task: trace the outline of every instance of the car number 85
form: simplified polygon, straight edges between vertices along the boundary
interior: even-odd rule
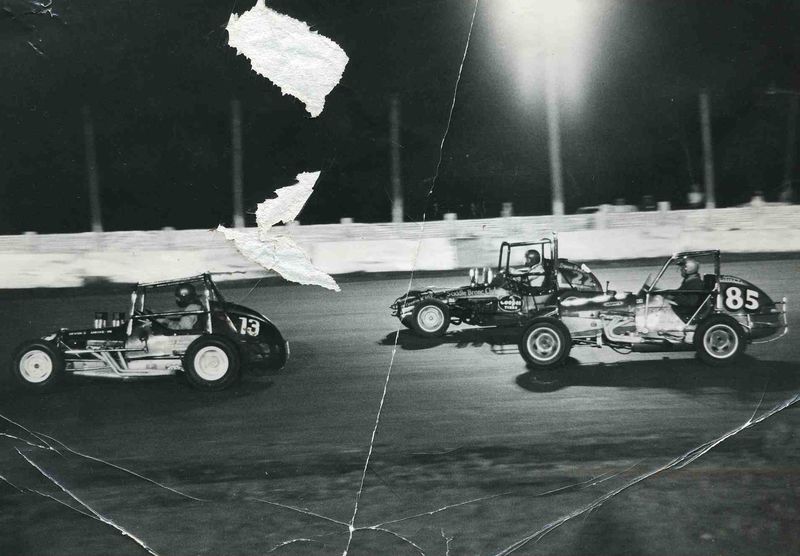
[[[730,310],[735,311],[744,308],[748,310],[755,310],[759,308],[759,296],[757,291],[750,289],[743,290],[737,286],[730,286],[725,289],[723,302],[725,307]]]
[[[239,333],[243,335],[258,336],[260,329],[260,322],[255,319],[243,317],[238,318],[241,322]]]

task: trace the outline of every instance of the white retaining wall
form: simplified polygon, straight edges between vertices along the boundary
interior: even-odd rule
[[[613,260],[665,256],[675,251],[712,248],[735,253],[763,253],[800,252],[800,206],[765,206],[724,209],[626,213],[602,213],[586,215],[519,217],[398,224],[291,225],[280,231],[291,234],[308,252],[315,264],[329,273],[408,271],[414,266],[420,270],[445,270],[495,264],[500,241],[536,240],[554,230],[560,233],[560,255],[574,260]],[[59,287],[80,286],[89,281],[136,282],[178,277],[210,270],[234,278],[265,276],[262,268],[245,260],[219,232],[207,230],[163,230],[72,234],[0,236],[0,288]]]

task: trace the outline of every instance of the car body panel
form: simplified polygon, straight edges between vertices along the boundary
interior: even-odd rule
[[[746,342],[769,341],[783,336],[787,330],[785,300],[777,303],[761,289],[748,280],[720,273],[719,250],[676,253],[666,260],[654,281],[647,280],[639,292],[608,292],[595,296],[570,293],[561,296],[558,302],[533,317],[543,316],[545,311],[557,314],[569,331],[574,344],[599,346],[606,345],[638,351],[681,349],[693,349],[695,332],[700,324],[714,315],[724,315],[732,318],[742,326]],[[702,276],[703,288],[698,290],[658,289],[659,281],[669,266],[687,258],[705,255],[714,259],[715,273]]]
[[[536,242],[510,243],[504,242],[501,246],[496,274],[490,280],[488,271],[470,270],[471,284],[455,288],[412,290],[397,298],[391,306],[392,314],[401,320],[411,316],[417,304],[428,299],[438,300],[449,307],[451,321],[456,324],[464,323],[477,326],[521,326],[533,316],[541,313],[543,307],[552,306],[560,295],[595,296],[603,292],[600,282],[588,267],[557,258],[557,245],[554,238],[546,238]],[[542,264],[539,270],[523,275],[514,274],[510,264],[512,249],[521,247],[541,251]],[[481,276],[486,278],[480,283]]]
[[[53,343],[64,356],[66,372],[78,375],[124,378],[173,374],[183,370],[182,358],[191,344],[203,335],[212,334],[225,337],[237,348],[246,369],[263,364],[278,370],[284,366],[289,352],[288,343],[273,322],[254,309],[226,301],[215,285],[210,273],[178,280],[138,284],[131,295],[128,316],[120,325],[76,330],[62,329],[42,338]],[[161,288],[172,288],[176,285],[189,282],[202,285],[202,310],[194,311],[169,310],[156,313],[146,313],[150,293]],[[193,314],[198,317],[194,326],[187,330],[171,329],[159,321]]]

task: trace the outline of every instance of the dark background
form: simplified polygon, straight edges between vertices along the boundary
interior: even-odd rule
[[[328,97],[323,115],[312,120],[298,101],[252,71],[248,60],[227,46],[226,24],[232,12],[243,13],[255,3],[206,1],[52,0],[1,0],[0,17],[0,233],[84,231],[90,229],[81,111],[88,104],[95,122],[104,229],[209,228],[231,223],[230,99],[239,98],[243,104],[245,207],[250,213],[273,189],[290,184],[297,172],[323,170],[315,192],[300,218],[304,224],[335,222],[346,215],[362,222],[390,220],[388,116],[389,95],[399,93],[402,104],[401,150],[407,219],[420,219],[435,167],[474,4],[469,0],[271,1],[269,7],[304,21],[339,44],[350,58],[341,82]],[[608,2],[607,18],[598,24],[591,77],[581,92],[585,101],[579,114],[565,112],[562,120],[566,211],[621,198],[638,204],[644,194],[684,207],[690,184],[703,182],[697,92],[707,87],[711,95],[718,206],[746,203],[756,189],[776,201],[783,176],[790,97],[764,94],[770,86],[800,90],[796,68],[800,66],[800,44],[796,32],[800,3],[787,1],[621,2]],[[539,105],[522,111],[512,95],[513,86],[507,63],[517,45],[491,29],[492,0],[481,0],[435,191],[429,205],[429,219],[454,210],[462,218],[499,215],[501,202],[513,201],[515,214],[546,214],[551,210],[545,110]]]

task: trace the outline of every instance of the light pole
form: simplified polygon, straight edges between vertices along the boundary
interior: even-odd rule
[[[243,206],[243,188],[242,139],[242,127],[241,102],[235,98],[231,100],[231,112],[232,166],[233,211],[233,224],[235,228],[242,228],[245,226]]]
[[[604,18],[610,6],[599,0],[493,0],[489,4],[493,30],[496,36],[494,41],[500,51],[496,58],[511,62],[520,98],[527,111],[535,100],[537,89],[544,84],[544,109],[546,113],[552,214],[558,216],[564,214],[563,169],[561,126],[561,115],[568,106],[575,111],[578,98],[586,90],[583,82],[591,72],[588,60],[597,53],[597,32],[605,23]]]
[[[390,171],[392,191],[392,222],[399,223],[403,222],[403,216],[404,212],[400,160],[400,100],[399,95],[393,94],[390,98]]]
[[[783,180],[779,199],[783,202],[794,202],[794,190],[792,177],[795,158],[796,124],[798,112],[798,99],[800,96],[800,91],[772,87],[765,92],[770,95],[778,95],[780,94],[789,96],[789,115],[787,119],[787,132],[786,149]]]
[[[90,205],[91,224],[92,232],[103,232],[101,209],[99,185],[95,140],[93,121],[89,104],[83,106],[82,112],[83,118],[83,126],[85,146],[85,157],[87,173],[87,181]]]
[[[558,88],[557,71],[558,61],[552,50],[548,48],[545,65],[545,82],[546,107],[548,130],[548,139],[551,180],[551,195],[552,215],[559,216],[564,215],[563,184],[561,145],[560,116],[558,101]]]
[[[705,205],[707,209],[711,209],[715,208],[715,195],[714,172],[713,149],[711,130],[710,105],[709,94],[707,90],[701,90],[699,97],[699,104],[701,124],[704,167],[705,195]]]

